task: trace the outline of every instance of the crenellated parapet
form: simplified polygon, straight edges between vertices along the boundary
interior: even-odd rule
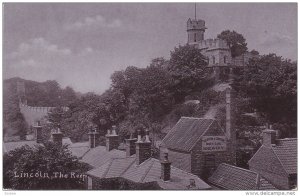
[[[229,48],[226,41],[221,39],[215,38],[217,39],[211,39],[201,40],[197,42],[198,48],[201,49],[213,50],[214,49],[224,49],[228,50]]]
[[[25,119],[29,126],[33,126],[36,122],[40,120],[48,114],[49,112],[50,111],[56,107],[36,107],[27,105],[25,101],[25,103],[19,102],[19,105],[20,111],[23,115]],[[63,109],[63,111],[66,111],[70,108],[66,107],[62,107]]]

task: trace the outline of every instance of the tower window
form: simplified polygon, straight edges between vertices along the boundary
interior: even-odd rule
[[[215,64],[215,56],[212,57],[213,64]]]
[[[197,41],[196,36],[196,32],[194,35],[194,42],[196,42]]]
[[[227,62],[227,56],[224,56],[224,64],[228,63]]]

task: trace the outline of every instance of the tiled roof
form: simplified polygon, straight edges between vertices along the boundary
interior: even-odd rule
[[[260,185],[259,190],[277,190],[271,183],[262,177],[260,177]]]
[[[85,142],[81,143],[74,143],[72,144],[68,147],[74,156],[76,156],[82,160],[80,161],[87,163],[93,167],[99,167],[105,163],[113,158],[123,158],[126,156],[126,152],[114,149],[110,151],[107,151],[105,146],[98,146],[94,148],[89,148],[88,142]]]
[[[297,173],[297,138],[289,138],[285,139],[281,139],[277,140],[276,146],[273,146],[272,148],[288,174],[293,174]]]
[[[167,148],[189,152],[194,146],[206,130],[208,130],[215,120],[213,119],[198,118],[186,117],[181,117],[181,118],[172,129],[165,137],[162,142]]]
[[[12,150],[16,150],[14,149],[19,148],[23,146],[28,145],[30,147],[34,147],[36,145],[43,145],[41,144],[36,143],[36,140],[19,140],[21,141],[9,142],[5,142],[3,143],[4,151],[4,152],[8,152]],[[62,141],[63,145],[72,145],[72,143],[70,139],[71,138],[63,138]]]
[[[3,150],[5,153],[9,153],[8,152],[16,149],[17,148],[21,148],[23,146],[28,145],[30,147],[35,147],[33,146],[37,145],[36,141],[28,141],[24,140],[26,141],[9,142],[4,142],[3,145]]]
[[[248,170],[234,166],[223,163],[219,165],[217,169],[213,174],[208,180],[208,181],[214,185],[222,188],[228,190],[268,190],[270,189],[273,190],[277,189],[273,186],[266,180],[259,177],[258,173]]]
[[[159,160],[151,158],[139,165],[136,165],[135,160],[135,155],[132,156],[127,158],[117,159],[113,159],[109,162],[106,163],[100,167],[89,171],[88,174],[99,178],[111,178],[120,177],[134,182],[141,183],[156,182],[161,188],[169,190],[180,190],[187,189],[187,187],[190,183],[190,179],[194,179],[196,183],[196,189],[210,189],[210,186],[203,181],[198,177],[192,174],[186,172],[175,167],[171,166],[171,180],[166,182],[160,179],[161,171],[161,164]]]

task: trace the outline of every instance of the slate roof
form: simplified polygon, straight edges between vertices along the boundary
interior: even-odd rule
[[[94,148],[89,148],[89,143],[87,142],[83,142],[81,143],[74,143],[68,146],[68,148],[72,153],[73,155],[78,157],[79,159],[80,157],[80,161],[87,163],[93,167],[99,167],[108,161],[109,161],[114,158],[122,158],[126,157],[126,152],[115,149],[111,150],[112,151],[107,151],[105,146],[98,146]]]
[[[276,188],[265,179],[259,176],[259,174],[253,171],[252,171],[223,163],[219,165],[217,169],[213,174],[208,180],[209,183],[211,183],[216,186],[228,190],[276,190]]]
[[[194,146],[198,141],[200,138],[209,128],[215,121],[214,119],[199,118],[189,117],[181,117],[181,118],[171,130],[165,137],[162,142],[166,147],[175,150],[190,152]]]
[[[287,138],[285,139],[280,139],[276,140],[276,146],[273,146],[272,148],[279,160],[283,166],[285,170],[288,174],[293,174],[297,173],[297,138]]]
[[[82,158],[85,153],[90,149],[89,147],[89,143],[87,142],[79,142],[77,143],[73,143],[68,146],[68,148],[74,156],[79,157],[77,158]]]
[[[194,179],[196,183],[196,189],[210,189],[211,187],[195,175],[186,172],[175,167],[171,166],[171,180],[166,182],[160,179],[161,171],[161,164],[159,160],[151,158],[139,165],[135,164],[135,155],[132,156],[127,158],[120,158],[114,159],[102,165],[101,167],[88,171],[87,174],[98,178],[114,178],[119,177],[138,183],[145,183],[156,182],[161,188],[169,190],[180,190],[187,189],[187,187],[190,183],[190,179]]]
[[[16,149],[17,148],[21,148],[23,146],[29,145],[27,146],[32,147],[36,146],[34,145],[39,145],[35,142],[37,141],[28,141],[24,140],[26,141],[9,142],[4,142],[3,145],[3,152],[6,153],[10,152],[11,151]]]

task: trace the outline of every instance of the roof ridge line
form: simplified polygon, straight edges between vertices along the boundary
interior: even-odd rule
[[[271,148],[272,152],[276,155],[275,156],[283,168],[287,175],[288,174],[289,174],[286,169],[282,163],[280,159],[274,150],[272,146]]]
[[[119,176],[122,177],[134,163],[135,161],[135,159],[133,159],[133,160],[129,165]],[[125,159],[127,158],[122,158]],[[131,158],[130,156],[129,158]],[[121,159],[121,158],[120,157],[120,159]]]
[[[78,158],[83,158],[90,150],[91,152],[91,148],[89,148],[83,155]]]
[[[214,118],[210,118],[196,117],[191,117],[183,116],[179,119],[183,118],[190,119],[198,119],[199,120],[203,119],[212,120],[216,120]]]
[[[152,164],[150,166],[146,171],[144,175],[141,180],[142,183],[145,179],[147,175],[150,171],[153,166],[154,162],[154,160],[152,160]],[[148,159],[150,160],[153,158]]]
[[[256,172],[248,169],[246,169],[232,165],[225,163],[221,163],[220,165],[230,166],[231,167],[245,171],[253,173],[257,175],[260,175]]]
[[[110,159],[110,162],[105,172],[103,173],[102,178],[105,178],[114,160],[113,158],[111,161]]]

